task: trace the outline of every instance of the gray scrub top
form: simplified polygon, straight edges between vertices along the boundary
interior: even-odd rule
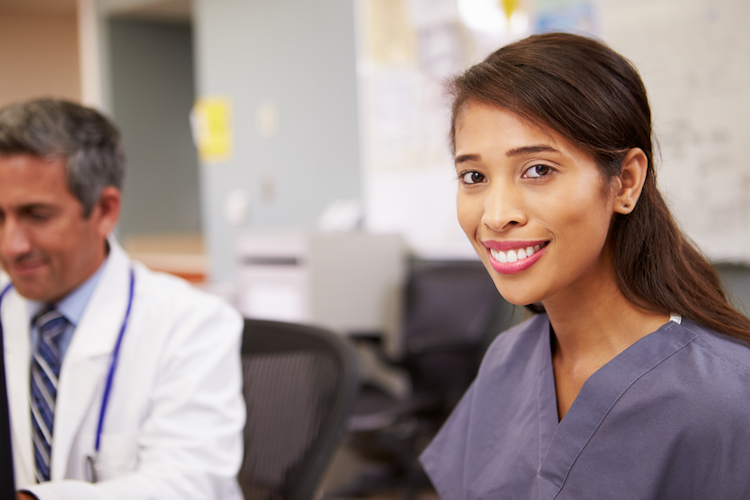
[[[499,336],[487,352],[477,378],[420,460],[443,500],[471,499],[668,500],[705,500],[750,499],[750,349],[745,344],[684,319],[681,325],[671,321],[628,348],[589,377],[563,419],[559,423],[551,358],[550,327],[547,315],[539,315]]]

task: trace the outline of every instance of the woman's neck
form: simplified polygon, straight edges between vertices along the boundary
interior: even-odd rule
[[[561,420],[586,380],[596,371],[641,338],[656,330],[670,319],[667,315],[646,311],[626,299],[617,286],[612,273],[604,273],[591,282],[567,291],[543,302],[554,332],[552,359],[558,398],[558,413]]]

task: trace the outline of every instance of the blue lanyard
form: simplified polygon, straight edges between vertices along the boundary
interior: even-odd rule
[[[12,283],[9,283],[0,293],[0,306],[2,303],[2,301],[7,292],[12,288]]]
[[[112,353],[112,356],[103,394],[96,434],[95,445],[95,453],[99,453],[101,435],[110,393],[112,388],[114,376],[116,369],[121,345],[131,312],[133,302],[135,278],[133,269],[131,266],[130,273],[129,292],[126,312]],[[0,293],[0,306],[5,295],[13,287],[11,282]],[[2,325],[0,323],[0,330]]]
[[[135,280],[133,267],[130,267],[130,277],[128,301],[126,311],[113,352],[104,390],[96,434],[95,445],[95,453],[99,453],[101,434],[104,420],[109,398],[118,361],[120,348],[128,322],[132,307],[134,295],[134,286]]]

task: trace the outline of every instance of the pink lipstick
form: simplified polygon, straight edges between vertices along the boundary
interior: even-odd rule
[[[488,255],[492,266],[498,273],[505,274],[514,274],[526,270],[539,260],[547,247],[549,241],[539,240],[535,241],[489,241],[483,242],[484,246],[488,249]]]

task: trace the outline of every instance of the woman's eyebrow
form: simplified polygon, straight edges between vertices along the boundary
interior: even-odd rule
[[[511,157],[519,156],[537,153],[541,152],[545,152],[560,153],[560,151],[550,146],[546,145],[533,145],[531,146],[525,146],[517,148],[512,149],[506,152],[506,156]]]
[[[512,149],[506,152],[506,156],[511,157],[520,156],[542,152],[560,153],[560,151],[550,145],[539,145],[525,146]],[[477,154],[463,154],[455,157],[454,163],[457,164],[465,162],[474,161],[478,162],[481,161],[481,155]]]
[[[481,161],[481,155],[475,154],[465,154],[455,157],[454,163],[457,164],[470,161],[474,161],[478,162]]]

